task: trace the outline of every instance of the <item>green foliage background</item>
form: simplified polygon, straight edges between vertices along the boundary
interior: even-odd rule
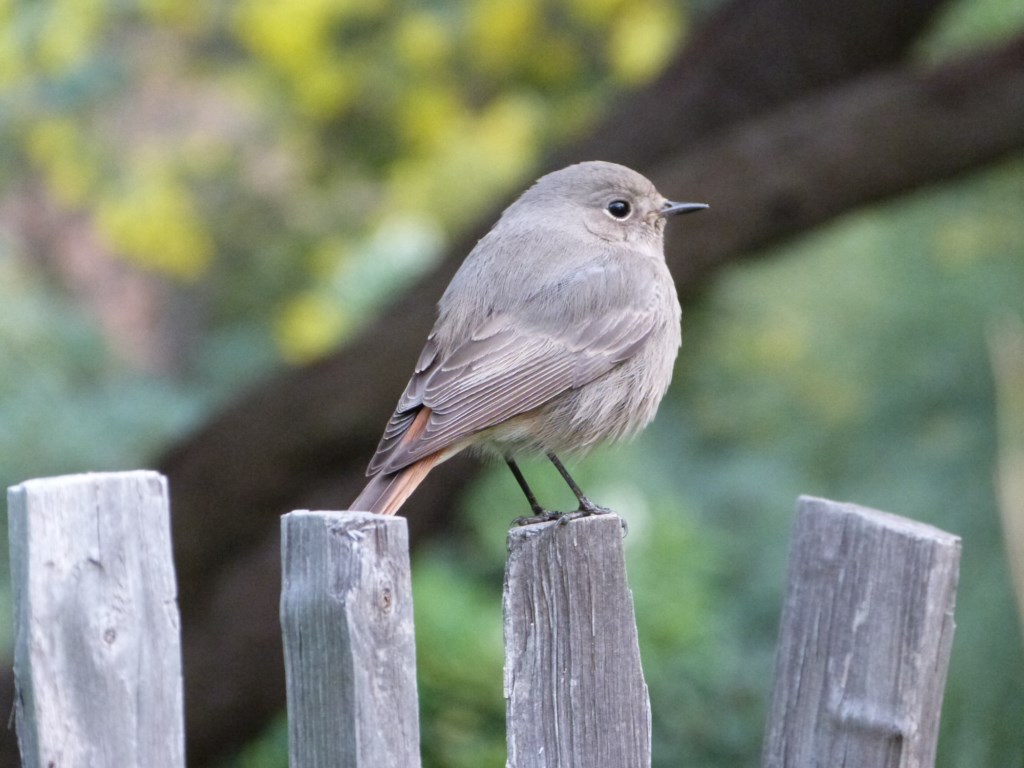
[[[265,369],[316,358],[358,328],[360,319],[431,264],[448,241],[504,193],[525,183],[544,149],[585,131],[618,91],[651,77],[686,36],[689,8],[656,0],[542,0],[390,3],[385,0],[263,0],[194,4],[157,0],[0,2],[0,482],[73,471],[139,467]],[[759,751],[794,498],[802,492],[847,499],[934,523],[964,537],[956,638],[938,759],[941,767],[1024,766],[1024,655],[1001,542],[993,480],[998,422],[986,336],[1005,313],[1024,313],[1024,165],[1019,158],[987,172],[852,215],[727,274],[698,305],[684,309],[684,346],[672,391],[655,425],[634,445],[605,451],[578,465],[578,477],[592,496],[621,510],[630,521],[627,552],[654,715],[656,766],[753,766]],[[418,553],[414,562],[425,766],[500,766],[504,761],[499,594],[506,522],[522,507],[510,477],[496,467],[470,494],[461,536]],[[197,325],[175,366],[142,366],[121,348],[34,242],[11,224],[10,200],[45,200],[56,222],[81,226],[98,252],[158,282],[174,298],[201,308]],[[920,49],[921,59],[936,60],[1024,27],[1023,7],[1009,0],[959,0]],[[281,723],[231,763],[249,768],[286,765]],[[525,467],[545,500],[568,507],[565,491],[542,465]]]

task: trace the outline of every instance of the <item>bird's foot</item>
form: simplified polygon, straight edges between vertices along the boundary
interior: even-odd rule
[[[612,509],[596,504],[588,499],[585,495],[580,498],[580,506],[575,512],[563,514],[558,519],[560,524],[566,524],[572,520],[592,516],[610,514],[615,514]],[[623,538],[628,532],[628,526],[625,520],[620,518]]]
[[[512,522],[512,526],[523,526],[559,520],[563,519],[567,513],[556,511],[552,511],[538,507],[533,509],[534,514],[530,516],[523,516],[515,518]]]
[[[613,510],[604,506],[598,505],[591,501],[585,496],[581,496],[579,508],[575,514],[578,517],[583,517],[595,515],[612,514]]]
[[[565,525],[574,520],[597,515],[614,514],[614,511],[609,508],[595,504],[585,497],[583,497],[577,510],[570,512],[551,511],[539,507],[534,509],[534,515],[519,517],[513,520],[512,524],[516,526],[522,526],[540,523],[557,521],[559,525]],[[625,520],[620,520],[624,537],[628,532],[628,527]]]

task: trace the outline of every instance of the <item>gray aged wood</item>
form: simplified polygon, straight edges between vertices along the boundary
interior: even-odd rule
[[[166,479],[152,471],[69,476],[27,481],[8,490],[9,522],[15,622],[16,721],[23,766],[34,768],[68,767],[179,768],[185,764],[179,618],[170,539]]]
[[[289,727],[289,761],[292,768],[415,768],[420,765],[413,611],[406,519],[359,512],[322,512],[296,511],[282,517],[282,570],[281,619],[284,641]]]
[[[953,615],[959,568],[960,539],[939,529],[886,513],[811,497],[800,497],[776,662],[776,680],[762,759],[762,768],[931,768],[934,763],[942,698],[954,628]]]
[[[564,525],[554,522],[511,529],[503,600],[506,655],[504,690],[506,700],[508,768],[642,768],[650,765],[650,705],[641,667],[632,598],[626,579],[620,519],[613,514],[579,519]]]

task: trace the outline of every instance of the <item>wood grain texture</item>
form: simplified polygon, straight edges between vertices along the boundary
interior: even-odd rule
[[[184,735],[179,617],[171,549],[166,480],[155,472],[141,471],[59,477],[27,481],[8,490],[9,518],[15,625],[16,725],[24,767],[83,766],[136,768],[179,768],[184,765]]]
[[[620,518],[613,514],[580,519],[564,525],[556,522],[514,528],[510,532],[503,602],[506,652],[504,693],[507,702],[508,768],[642,768],[650,765],[650,704],[641,666],[632,599],[626,578]]]
[[[935,528],[886,513],[811,497],[800,497],[777,655],[775,685],[761,768],[931,768],[934,763],[942,698],[954,629],[953,614],[959,568],[960,538]]]
[[[418,709],[408,536],[405,518],[359,513],[297,511],[282,517],[282,570],[281,618],[284,640],[289,732],[289,761],[292,768],[416,768],[420,765]]]

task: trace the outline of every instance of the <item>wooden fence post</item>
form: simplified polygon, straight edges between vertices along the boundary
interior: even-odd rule
[[[620,518],[613,514],[579,519],[564,525],[554,521],[510,530],[503,602],[506,653],[504,690],[507,706],[508,768],[644,768],[650,765],[650,704],[641,668],[632,599],[626,579]]]
[[[289,761],[292,768],[416,768],[420,765],[418,709],[411,586],[406,519],[359,512],[322,512],[296,511],[282,517],[282,572],[281,619],[284,641],[289,727]]]
[[[777,650],[775,687],[762,758],[762,768],[931,768],[934,764],[940,710],[954,628],[953,614],[960,556],[960,538],[927,525],[858,506],[801,496],[790,558],[787,592]]]
[[[115,766],[126,768],[181,768],[184,764],[184,741],[179,617],[171,549],[166,481],[156,472],[139,471],[31,480],[8,489],[8,504],[15,625],[16,724],[23,765],[27,768],[51,768],[55,766]]]

